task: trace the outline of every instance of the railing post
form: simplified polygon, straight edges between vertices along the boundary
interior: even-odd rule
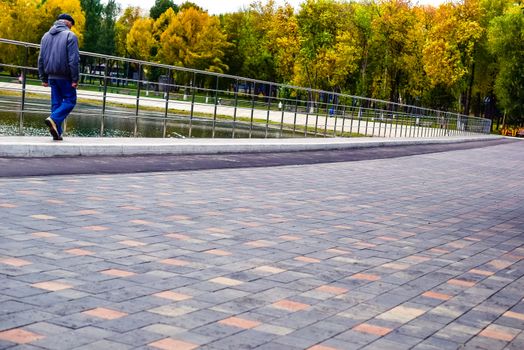
[[[335,110],[335,118],[333,132],[333,137],[336,137],[337,122],[338,116],[338,112],[337,114]],[[343,109],[344,111],[346,106],[344,104]]]
[[[141,88],[142,70],[142,66],[143,65],[139,64],[138,78],[137,85],[136,105],[135,113],[134,128],[134,136],[136,137],[138,133],[138,121],[139,107]]]
[[[391,116],[389,132],[389,137],[391,137],[392,133],[394,119],[395,113],[392,112]]]
[[[366,112],[366,119],[365,134],[367,137],[368,132],[369,118],[369,108]]]
[[[328,120],[330,117],[330,109],[329,104],[326,104],[327,109],[326,112],[327,112],[325,117],[324,130],[324,137],[327,137],[327,128]],[[329,101],[329,98],[328,99]]]
[[[239,82],[238,78],[236,81],[236,85],[234,93],[234,101],[235,99],[234,108],[233,121],[232,136],[233,140],[235,137],[236,121],[237,117],[238,99]]]
[[[352,104],[350,108],[351,111],[350,116],[350,133],[349,131],[350,136],[350,138],[353,131],[354,116],[355,106],[353,106],[353,97],[352,99]],[[342,129],[342,135],[344,132],[344,128],[345,120],[346,118],[344,117]],[[359,134],[357,130],[357,135]]]
[[[362,107],[360,104],[359,106],[357,115],[358,119],[357,128],[357,133],[360,134],[360,130],[362,114]],[[361,102],[360,100],[359,102]]]
[[[217,117],[217,111],[219,102],[218,99],[218,94],[219,80],[219,76],[216,76],[215,93],[215,100],[213,116],[212,133],[212,138],[216,137],[215,136],[215,132]]]
[[[191,106],[190,110],[189,125],[188,137],[191,138],[192,136],[192,123],[194,115],[194,109],[196,94],[197,90],[196,85],[196,74],[197,73],[193,72],[193,76],[192,93]]]
[[[25,105],[26,93],[26,89],[27,73],[26,68],[28,63],[29,47],[25,46],[24,62],[21,74],[22,74],[22,86],[21,107],[21,112],[19,116],[19,135],[23,135],[24,115]]]
[[[271,110],[270,112],[271,104],[271,94],[272,86],[270,83],[269,88],[268,96],[267,111],[266,119],[265,134],[265,138],[269,137],[268,136],[268,132],[270,116]]]
[[[294,114],[293,129],[293,135],[295,135],[296,128],[296,124],[298,108],[298,93],[296,93],[295,102]]]
[[[321,107],[320,109],[321,103],[321,101],[319,100],[317,104],[318,106],[318,108],[315,108],[315,125],[314,134],[316,138],[318,131],[319,109],[320,111]],[[320,98],[320,96],[318,97]]]
[[[281,115],[280,130],[279,137],[282,138],[283,134],[283,128],[285,112],[286,104],[287,100],[285,98],[284,101],[281,106],[282,106],[281,111]]]
[[[251,93],[251,99],[252,97],[251,106],[250,120],[249,133],[249,138],[253,137],[252,136],[253,123],[255,104],[256,85],[256,83],[253,83],[253,90]]]
[[[102,137],[104,136],[105,122],[106,107],[107,101],[107,86],[108,82],[107,78],[108,74],[108,60],[106,59],[103,61],[105,62],[104,75],[103,80],[104,84],[103,93],[102,114],[101,118],[100,135]]]
[[[165,108],[164,114],[163,129],[163,138],[166,138],[167,134],[167,122],[169,106],[169,96],[171,81],[171,69],[168,69],[167,84],[168,85],[164,85]]]
[[[375,127],[377,122],[375,121],[379,118],[377,118],[377,112],[379,111],[375,110],[373,112],[373,121],[372,136],[375,136]],[[379,123],[379,129],[380,127],[380,121]],[[379,136],[380,134],[380,128],[379,130]]]
[[[308,94],[308,102],[306,104],[306,115],[305,122],[304,137],[307,137],[308,127],[308,123],[310,107],[309,105],[310,101],[310,97],[311,95],[309,91]]]

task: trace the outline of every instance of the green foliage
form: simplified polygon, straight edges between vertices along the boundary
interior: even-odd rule
[[[84,33],[84,41],[81,47],[84,51],[97,52],[98,48],[98,42],[101,32],[101,22],[102,14],[104,7],[100,0],[80,0],[82,9],[84,11],[86,20],[86,25]]]
[[[511,122],[518,124],[524,123],[524,17],[524,5],[515,3],[506,10],[503,15],[494,18],[491,22],[489,29],[489,42],[491,51],[498,61],[498,72],[495,83],[495,89],[496,95],[501,105],[506,111]]]
[[[179,11],[179,7],[171,0],[156,0],[154,5],[151,7],[150,12],[150,17],[155,20],[157,19],[170,8],[175,12],[175,13]]]

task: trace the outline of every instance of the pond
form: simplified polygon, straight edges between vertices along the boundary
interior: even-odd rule
[[[107,107],[104,122],[104,137],[134,137],[136,124],[137,137],[163,137],[164,131],[164,113],[150,110],[140,110],[137,118],[134,109],[121,107]],[[100,136],[102,120],[102,110],[100,105],[85,103],[78,103],[70,117],[68,117],[64,136],[95,137]],[[180,115],[169,113],[165,124],[166,130],[166,137],[178,138],[189,137],[191,126],[191,137],[198,138],[213,138],[213,122],[212,118],[194,117],[191,122],[189,116]],[[32,98],[26,100],[26,110],[23,114],[23,134],[30,136],[45,136],[49,135],[47,127],[43,122],[50,114],[43,111],[49,108],[49,102],[42,99]],[[214,124],[214,138],[232,138],[234,133],[234,138],[249,138],[251,133],[251,138],[264,138],[266,134],[266,124],[252,124],[244,121],[235,123],[231,120],[217,119]],[[20,97],[2,96],[0,102],[0,135],[9,136],[19,135],[20,111]],[[303,136],[303,133],[283,129],[281,134],[279,125],[269,125],[267,138],[286,138]]]

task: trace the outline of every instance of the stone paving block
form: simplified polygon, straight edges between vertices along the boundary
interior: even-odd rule
[[[435,336],[431,336],[413,348],[416,349],[419,345],[423,345],[432,346],[438,348],[442,350],[450,350],[455,349],[455,350],[460,348],[461,344],[453,341],[441,338]]]
[[[29,325],[33,323],[52,319],[55,315],[45,312],[41,311],[37,309],[34,309],[3,315],[0,324],[0,331],[2,331]]]
[[[198,327],[228,318],[230,314],[222,312],[211,310],[205,309],[185,314],[181,317],[177,317],[171,321],[172,325],[187,329],[192,329]]]
[[[161,315],[155,314],[151,312],[139,312],[134,314],[128,315],[117,319],[97,322],[96,326],[105,329],[116,332],[122,333],[127,332],[160,322],[169,322],[170,318],[168,317],[163,317],[166,315]]]
[[[282,344],[277,343],[273,342],[268,342],[270,343],[267,343],[257,347],[256,349],[259,350],[280,350],[284,349]],[[286,345],[285,348],[287,350],[297,350],[302,349],[302,348],[289,345]]]
[[[131,349],[134,347],[133,346],[115,342],[113,342],[106,340],[100,340],[74,349],[83,350],[95,350],[99,349],[116,350],[124,350]]]
[[[117,333],[109,337],[105,338],[110,341],[129,346],[134,347],[132,348],[142,347],[155,341],[165,338],[165,335],[160,334],[152,332],[146,329],[147,327],[140,329],[135,329],[129,332]]]
[[[70,349],[91,343],[93,340],[92,338],[84,337],[77,334],[73,331],[70,332],[52,335],[46,337],[42,339],[36,341],[31,344],[45,349],[51,349],[62,350]]]
[[[338,325],[333,323],[321,321],[314,324],[301,328],[294,332],[290,334],[291,336],[301,338],[316,340],[319,342],[329,339],[346,330],[346,326]]]

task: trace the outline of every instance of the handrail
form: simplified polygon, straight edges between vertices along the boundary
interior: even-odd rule
[[[315,119],[314,129],[316,134],[319,125],[328,127],[328,117],[335,116],[346,119],[345,112],[339,115],[342,110],[359,110],[357,132],[361,133],[362,112],[366,114],[366,129],[364,134],[368,134],[368,124],[371,123],[374,131],[376,125],[380,126],[383,121],[375,122],[376,113],[387,115],[394,119],[398,116],[404,118],[434,118],[436,124],[447,125],[455,120],[456,129],[471,124],[484,133],[488,132],[488,123],[491,127],[491,120],[463,115],[458,113],[443,111],[377,99],[290,85],[214,72],[203,71],[195,69],[102,54],[80,51],[81,56],[103,60],[106,68],[98,73],[81,73],[85,79],[103,79],[103,111],[105,111],[108,84],[115,80],[126,84],[136,84],[136,115],[138,120],[141,100],[147,100],[147,97],[141,96],[144,92],[143,84],[147,95],[149,85],[157,86],[158,91],[184,90],[184,102],[188,91],[192,98],[191,102],[190,127],[195,106],[200,104],[194,100],[195,94],[204,93],[210,95],[215,107],[213,113],[213,136],[219,106],[226,107],[221,105],[219,95],[227,99],[234,92],[230,90],[219,90],[219,79],[226,79],[229,84],[235,83],[234,100],[229,100],[234,111],[235,125],[237,124],[237,110],[247,108],[241,106],[242,101],[249,102],[253,111],[260,104],[264,105],[264,113],[266,136],[268,127],[273,120],[269,114],[278,107],[277,101],[283,102],[284,106],[278,108],[282,114],[280,128],[284,126],[284,113],[295,105],[295,118],[292,129],[296,130],[297,116],[305,116],[305,135],[308,135],[309,120]],[[167,70],[170,74],[174,72],[190,73],[193,78],[211,78],[215,81],[214,88],[192,86],[192,83],[183,83],[160,82],[148,81],[141,73],[144,67],[154,67]],[[36,67],[27,66],[28,48],[39,50],[39,44],[0,38],[0,44],[13,45],[26,48],[24,65],[0,62],[0,68],[13,68],[24,72],[36,70]],[[114,76],[110,75],[106,65],[111,61],[136,65],[139,73],[137,78]],[[289,98],[272,95],[281,88],[303,93],[304,98]],[[164,95],[165,107],[164,125],[169,116],[169,103],[175,103],[176,96],[171,98],[168,93]],[[240,93],[238,83],[248,84],[249,92]],[[265,95],[262,101],[258,101],[256,86],[260,91],[261,85]],[[22,101],[28,89],[25,85],[26,77],[25,72],[22,76],[23,82]],[[309,97],[312,93],[316,96],[313,100]],[[254,122],[251,116],[250,130]],[[24,123],[21,115],[20,128]],[[329,127],[337,129],[336,119],[335,125]],[[242,99],[238,96],[244,96],[249,99]],[[412,121],[415,126],[419,121]],[[100,129],[103,135],[103,124]],[[324,129],[324,137],[328,133]],[[106,113],[102,111],[103,119]],[[353,111],[350,118],[354,118]],[[304,111],[299,113],[298,108]],[[137,129],[135,123],[135,135]],[[22,112],[24,107],[22,102]]]

